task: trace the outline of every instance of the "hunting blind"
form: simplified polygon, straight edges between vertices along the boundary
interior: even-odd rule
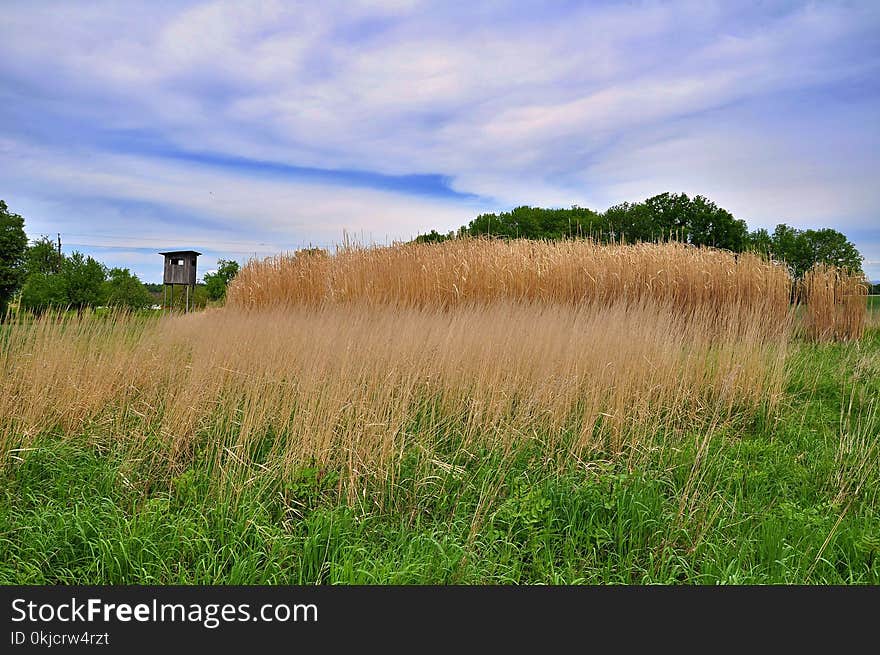
[[[179,285],[186,287],[186,311],[189,312],[190,296],[190,290],[194,294],[197,277],[197,258],[201,253],[190,250],[184,251],[172,251],[158,253],[164,256],[164,274],[163,278],[164,292],[164,301],[168,299],[168,291],[170,286],[170,298],[172,308],[174,299],[174,286]],[[167,301],[162,304],[167,307]]]

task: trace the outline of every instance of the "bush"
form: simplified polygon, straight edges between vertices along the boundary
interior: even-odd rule
[[[115,268],[109,271],[108,279],[104,286],[108,306],[121,307],[134,310],[147,308],[153,304],[153,297],[137,276],[131,273],[129,269]]]

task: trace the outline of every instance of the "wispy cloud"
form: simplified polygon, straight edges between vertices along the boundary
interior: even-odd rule
[[[0,49],[0,195],[27,218],[32,233],[67,231],[90,243],[147,246],[164,239],[215,248],[216,254],[339,240],[344,228],[380,239],[406,237],[429,227],[451,228],[481,211],[520,204],[604,206],[668,189],[706,194],[753,224],[831,225],[851,232],[866,255],[876,251],[880,195],[874,182],[880,160],[880,5],[867,3],[765,3],[757,7],[708,2],[459,4],[415,2],[261,3],[211,2],[188,6],[166,3],[80,5],[15,3],[4,8],[5,33]],[[151,280],[158,273],[132,256],[132,267]]]

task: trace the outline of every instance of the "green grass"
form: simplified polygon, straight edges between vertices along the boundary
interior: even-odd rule
[[[538,583],[801,583],[880,584],[880,460],[875,402],[880,396],[880,332],[873,330],[859,344],[799,345],[790,358],[789,406],[773,419],[758,417],[736,432],[685,435],[675,448],[667,447],[627,463],[599,456],[589,464],[560,473],[548,464],[537,439],[513,453],[469,452],[450,435],[443,465],[428,475],[420,452],[406,453],[394,485],[377,483],[349,503],[338,498],[336,474],[305,469],[291,480],[263,475],[239,489],[224,488],[205,458],[196,457],[193,467],[172,477],[120,446],[88,438],[45,438],[4,469],[0,492],[0,582],[23,584],[87,584]]]

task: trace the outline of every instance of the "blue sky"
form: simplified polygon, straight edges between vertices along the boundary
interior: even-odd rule
[[[348,236],[372,243],[407,238],[431,228],[449,230],[482,213],[521,205],[605,207],[669,190],[706,195],[755,228],[785,222],[798,227],[834,227],[846,233],[862,251],[870,278],[880,277],[880,2],[787,2],[356,2],[71,3],[5,2],[0,43],[0,197],[25,218],[30,237],[61,232],[65,249],[86,251],[108,264],[127,266],[148,282],[161,278],[160,249],[193,248],[201,251],[200,272],[211,270],[219,257],[241,260],[310,245],[332,246]]]

